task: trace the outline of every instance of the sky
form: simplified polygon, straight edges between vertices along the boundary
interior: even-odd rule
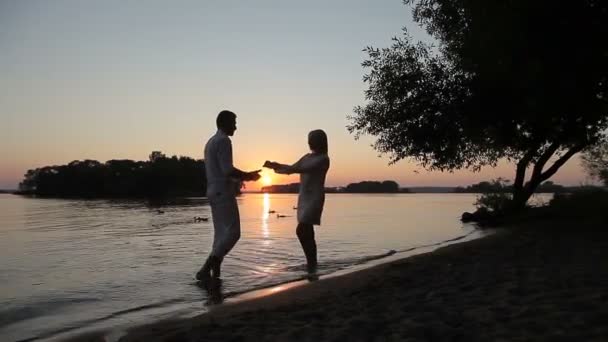
[[[389,156],[380,156],[371,146],[374,137],[355,138],[345,129],[354,106],[365,104],[362,62],[366,59],[365,46],[388,47],[392,37],[400,35],[404,26],[415,39],[429,41],[427,34],[411,20],[411,9],[398,0],[317,0],[303,1],[281,0],[148,1],[120,0],[89,1],[69,0],[37,1],[1,0],[0,6],[0,189],[14,189],[28,169],[86,159],[105,161],[112,159],[146,160],[152,151],[202,159],[204,144],[215,131],[215,116],[223,109],[233,110],[238,116],[237,131],[233,139],[235,165],[244,170],[259,169],[266,159],[290,164],[307,152],[307,132],[320,128],[328,133],[331,164],[326,185],[337,186],[364,180],[395,180],[402,186],[448,186],[465,185],[498,177],[512,178],[514,167],[507,163],[475,173],[464,170],[451,173],[427,172],[409,160],[388,166]],[[551,179],[561,184],[574,185],[591,182],[574,158]],[[262,173],[276,184],[296,182],[298,176],[278,176],[265,169]],[[254,191],[262,184],[249,184]]]

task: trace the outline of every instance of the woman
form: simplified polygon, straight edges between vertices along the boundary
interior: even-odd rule
[[[330,165],[330,160],[328,156],[328,149],[327,136],[323,130],[313,130],[308,135],[308,142],[311,152],[305,155],[293,165],[287,165],[269,161],[265,162],[264,166],[273,169],[276,173],[283,174],[287,174],[300,173],[300,183],[297,210],[298,225],[296,229],[296,233],[304,251],[307,261],[308,272],[312,273],[316,271],[317,265],[317,252],[316,243],[314,237],[314,225],[320,225],[321,217],[323,209],[325,197],[324,188],[326,175]]]

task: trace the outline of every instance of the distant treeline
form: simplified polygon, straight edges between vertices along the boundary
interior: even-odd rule
[[[27,171],[23,180],[19,185],[19,193],[53,197],[115,198],[140,197],[191,196],[204,196],[206,187],[204,161],[185,157],[167,157],[160,152],[156,151],[150,154],[148,161],[119,160],[110,160],[104,163],[93,160],[74,161],[66,165],[47,166]]]
[[[288,184],[279,184],[275,185],[265,186],[261,188],[261,191],[267,193],[298,193],[300,184],[298,183],[292,183]]]
[[[465,187],[456,187],[452,192],[459,193],[511,193],[513,189],[512,185],[506,185],[499,182],[492,182],[485,181]],[[568,188],[550,181],[546,181],[537,187],[535,193],[560,193],[572,191]]]
[[[365,181],[357,183],[351,183],[344,187],[325,187],[325,193],[388,193],[409,192],[409,189],[400,189],[398,183],[389,180],[384,182],[374,181]],[[292,184],[274,185],[262,187],[261,191],[271,193],[298,193],[300,183],[290,183]]]
[[[344,192],[351,193],[396,193],[400,192],[400,191],[399,184],[391,180],[387,180],[382,182],[376,181],[364,181],[356,183],[350,183],[345,187]],[[404,189],[401,192],[410,192]]]

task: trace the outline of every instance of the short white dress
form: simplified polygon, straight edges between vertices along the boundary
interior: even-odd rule
[[[330,160],[327,154],[323,153],[310,153],[305,155],[292,166],[285,165],[276,169],[277,173],[287,174],[300,173],[300,183],[297,210],[297,215],[298,223],[317,225],[321,225],[321,219],[325,198],[325,191],[324,191],[326,175],[330,165]]]

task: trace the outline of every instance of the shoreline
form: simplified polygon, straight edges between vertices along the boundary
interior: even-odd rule
[[[608,312],[604,304],[608,301],[608,233],[595,226],[581,226],[581,222],[543,222],[506,230],[482,238],[441,247],[432,252],[412,256],[343,275],[320,280],[265,296],[212,307],[208,313],[191,318],[168,320],[132,328],[125,332],[99,332],[68,339],[72,341],[210,341],[223,340],[414,340],[537,340],[542,339],[589,340],[605,338],[608,334]]]
[[[442,241],[391,252],[384,256],[368,260],[359,264],[354,264],[344,269],[310,278],[304,275],[300,278],[260,288],[254,288],[236,293],[232,292],[228,295],[220,293],[223,297],[220,303],[214,302],[219,298],[208,298],[208,304],[205,311],[193,313],[193,312],[178,314],[177,310],[175,317],[159,320],[145,325],[162,323],[167,321],[186,320],[206,315],[217,310],[224,310],[223,307],[231,307],[235,305],[247,306],[251,302],[287,291],[296,291],[300,288],[309,286],[313,283],[323,282],[329,279],[347,277],[351,274],[365,271],[388,264],[408,259],[420,255],[432,253],[443,248],[458,244],[481,239],[491,236],[502,230],[498,229],[476,229],[462,235]],[[142,323],[116,326],[112,328],[87,330],[86,327],[75,328],[76,333],[72,332],[53,334],[54,338],[70,341],[91,340],[108,342],[118,340],[125,335],[127,331],[141,327]],[[78,334],[77,330],[85,330]],[[215,293],[211,292],[210,297]]]
[[[414,257],[420,255],[432,253],[440,249],[457,244],[484,238],[500,232],[500,229],[477,229],[464,235],[436,243],[414,247],[401,251],[391,251],[395,253],[369,260],[360,264],[356,264],[344,269],[312,278],[305,276],[299,279],[266,287],[247,290],[226,298],[221,305],[232,305],[245,302],[256,299],[261,298],[308,285],[314,282],[323,281],[334,278],[343,277],[353,273],[364,271],[373,268]],[[215,307],[211,306],[209,311]]]

